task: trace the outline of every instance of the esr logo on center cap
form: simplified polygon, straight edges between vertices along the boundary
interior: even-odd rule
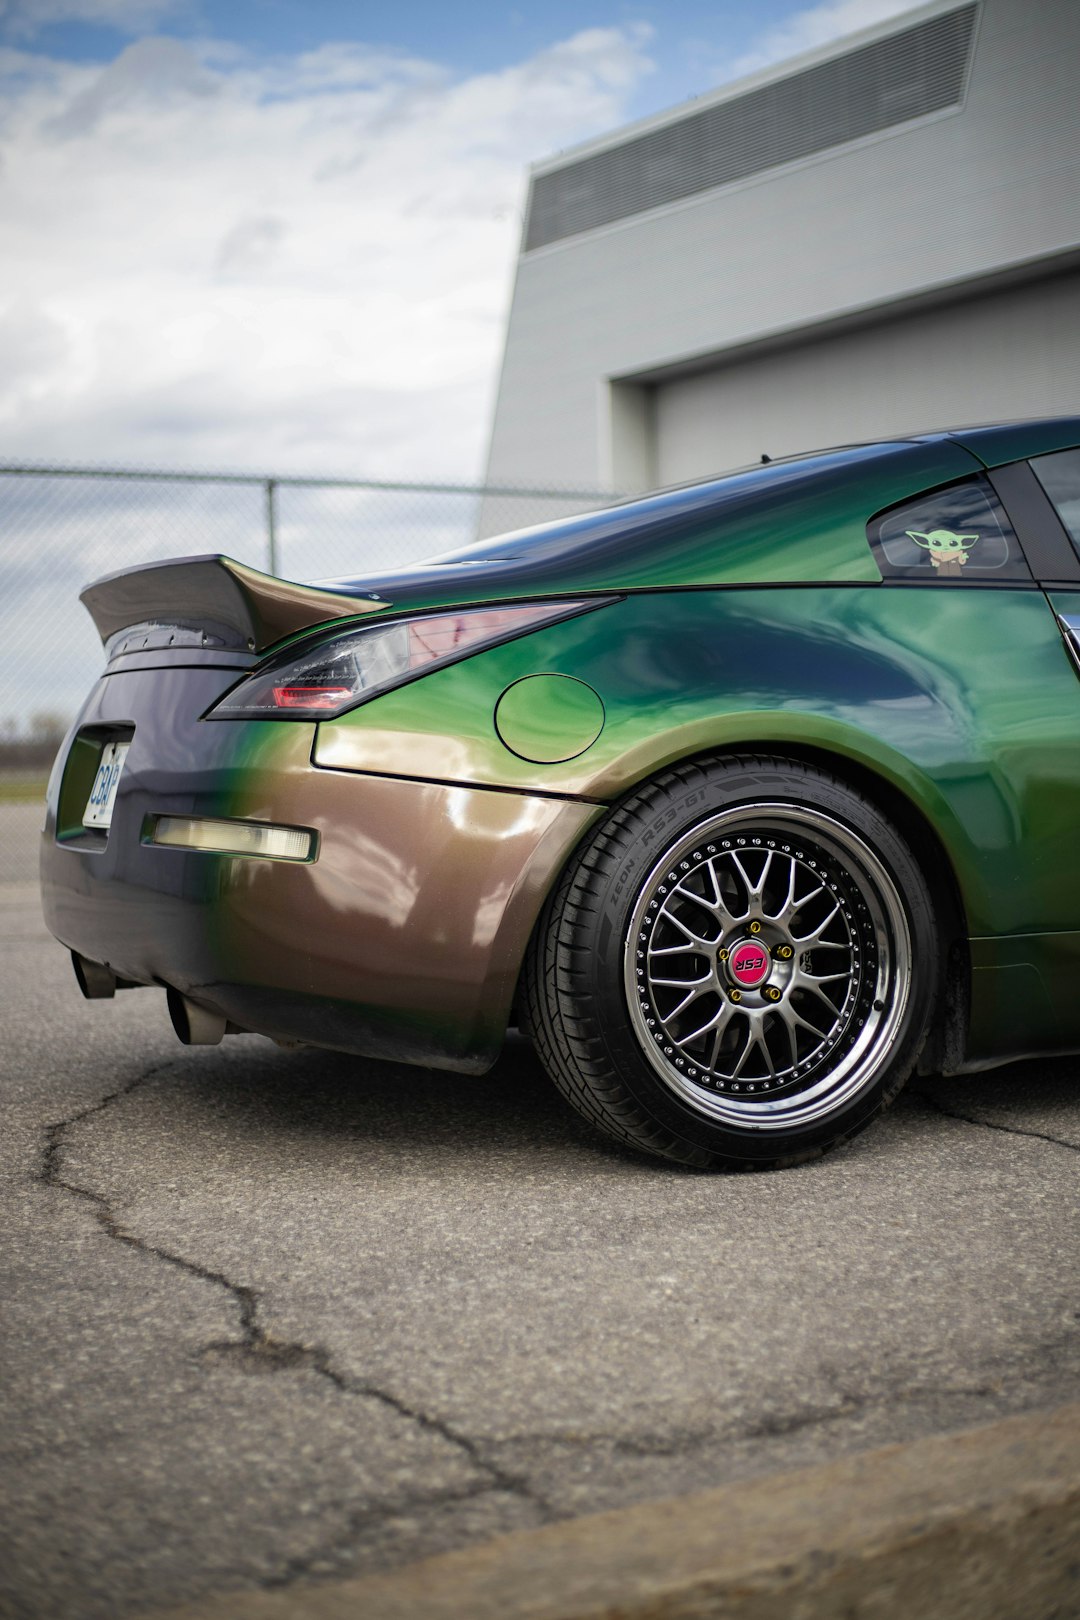
[[[745,988],[757,987],[767,976],[770,968],[770,957],[767,947],[758,940],[745,941],[732,951],[728,964],[730,974],[737,984]]]

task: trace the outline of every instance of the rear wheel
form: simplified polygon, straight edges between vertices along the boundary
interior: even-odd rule
[[[641,789],[596,831],[552,896],[533,941],[524,979],[527,1014],[537,1050],[557,1085],[585,1116],[623,1143],[700,1167],[779,1166],[812,1157],[860,1130],[896,1095],[913,1066],[926,1032],[938,978],[938,947],[927,886],[906,844],[873,803],[819,769],[794,762],[741,756],[678,767]]]

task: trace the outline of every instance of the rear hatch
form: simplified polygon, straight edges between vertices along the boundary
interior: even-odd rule
[[[49,806],[56,838],[74,847],[103,848],[112,825],[123,777],[130,791],[134,777],[151,786],[163,802],[189,782],[194,792],[201,774],[208,781],[225,768],[230,740],[214,734],[195,736],[201,715],[269,648],[295,634],[377,611],[382,605],[352,594],[282,581],[221,555],[177,559],[119,572],[96,581],[80,593],[106,648],[106,673],[89,696],[66,748],[60,752],[49,789]],[[135,733],[146,733],[141,747]]]

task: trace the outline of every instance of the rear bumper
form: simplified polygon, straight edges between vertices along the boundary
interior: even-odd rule
[[[47,925],[63,944],[127,980],[171,986],[244,1029],[363,1054],[474,1072],[490,1067],[501,1045],[527,941],[547,891],[583,832],[601,812],[595,804],[315,767],[311,762],[313,726],[288,722],[204,722],[196,718],[235,675],[221,670],[172,669],[106,676],[92,695],[53,779],[41,855],[43,902]],[[157,847],[146,840],[159,815],[244,819],[312,829],[318,853],[306,864]],[[109,834],[83,833],[78,824],[94,747],[114,733],[131,736]]]

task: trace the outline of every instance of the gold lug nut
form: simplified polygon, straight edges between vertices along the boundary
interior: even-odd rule
[[[750,933],[755,935],[761,932],[761,925],[759,921],[755,920],[750,923],[749,928]]]
[[[742,994],[740,990],[734,988],[729,992],[731,1001],[735,1003],[741,1002]]]
[[[729,951],[725,948],[721,948],[718,953],[718,959],[721,963],[725,963],[729,957]]]
[[[780,945],[775,952],[776,957],[782,960],[789,960],[793,955],[793,948],[789,945]]]
[[[767,998],[772,1002],[778,1002],[781,998],[781,991],[775,987],[769,987],[766,991]]]

